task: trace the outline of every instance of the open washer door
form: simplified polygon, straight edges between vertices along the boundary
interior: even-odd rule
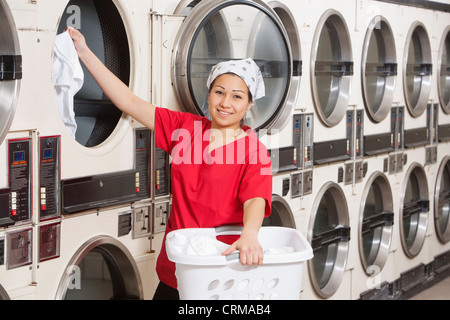
[[[297,57],[292,56],[290,40],[282,22],[272,7],[262,1],[225,1],[214,0],[210,1],[196,1],[184,2],[184,6],[178,6],[176,14],[188,14],[175,42],[173,63],[172,67],[175,92],[182,108],[186,111],[200,115],[209,116],[208,107],[208,89],[205,84],[212,66],[222,61],[238,59],[253,58],[260,68],[264,78],[266,90],[266,96],[258,100],[246,116],[245,123],[261,134],[268,131],[258,129],[282,129],[286,124],[288,117],[292,112],[299,82],[301,64]],[[269,44],[266,39],[271,39]]]

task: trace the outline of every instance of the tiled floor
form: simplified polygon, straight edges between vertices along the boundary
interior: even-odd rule
[[[450,276],[446,278],[435,284],[431,287],[425,290],[410,298],[409,300],[450,300]]]

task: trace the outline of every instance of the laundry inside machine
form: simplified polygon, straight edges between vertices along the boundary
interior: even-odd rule
[[[129,86],[130,74],[130,52],[127,35],[120,13],[112,1],[94,1],[72,0],[67,5],[57,32],[60,34],[69,26],[80,28],[89,47],[100,60],[125,84]],[[105,141],[115,129],[122,115],[121,111],[107,98],[85,66],[81,65],[84,76],[84,83],[74,97],[74,114],[77,127],[75,138],[82,145],[88,147],[97,146]],[[75,8],[81,13],[79,18],[73,16],[73,11],[69,8]]]

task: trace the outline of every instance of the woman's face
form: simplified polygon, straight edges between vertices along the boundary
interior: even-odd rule
[[[239,76],[232,74],[223,74],[216,78],[210,91],[209,96],[209,110],[212,120],[212,127],[218,129],[236,129],[240,128],[240,123],[247,111],[251,108],[252,104],[249,98],[249,91],[247,85]]]

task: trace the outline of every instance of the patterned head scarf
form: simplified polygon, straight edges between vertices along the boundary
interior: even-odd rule
[[[206,83],[208,90],[216,78],[223,74],[230,73],[236,74],[238,76],[247,84],[248,88],[251,93],[254,100],[261,98],[265,95],[265,88],[263,78],[261,72],[259,68],[252,58],[241,60],[233,60],[229,61],[221,62],[216,65],[212,67],[211,71]]]

